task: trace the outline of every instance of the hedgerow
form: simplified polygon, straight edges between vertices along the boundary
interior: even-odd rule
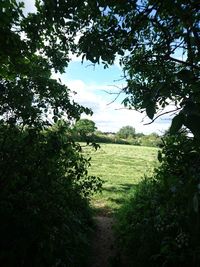
[[[1,185],[0,190],[0,237],[0,246],[1,250],[0,257],[0,265],[8,267],[15,266],[87,266],[87,258],[89,243],[88,239],[93,226],[88,199],[89,195],[100,187],[101,183],[98,178],[87,176],[88,160],[84,158],[80,152],[80,147],[71,140],[67,133],[67,126],[62,125],[41,130],[34,128],[21,129],[15,126],[1,125],[0,132],[0,181]]]
[[[199,207],[200,197],[200,152],[199,147],[194,140],[184,135],[180,134],[175,136],[165,138],[163,150],[159,154],[159,159],[162,163],[155,171],[154,176],[145,178],[138,186],[118,214],[118,221],[116,231],[121,247],[125,249],[132,261],[133,266],[165,266],[174,267],[180,266],[195,267],[200,265],[200,220],[200,211]]]

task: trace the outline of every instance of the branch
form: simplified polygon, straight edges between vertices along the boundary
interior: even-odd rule
[[[121,91],[117,93],[117,95],[112,101],[107,104],[108,105],[109,105],[115,102],[118,98],[122,92],[122,89]]]
[[[125,108],[117,108],[114,110],[133,110],[135,109],[129,108],[123,107]]]
[[[89,65],[85,66],[85,68],[92,67],[93,67],[95,71],[95,63],[91,63],[93,64],[87,64]]]
[[[174,45],[174,48],[173,45],[170,47],[173,47],[172,51],[171,49],[171,54],[173,54],[177,48],[187,49],[185,48],[187,47],[181,45],[184,44],[184,41],[180,41],[182,42],[177,42],[177,45]],[[174,43],[176,43],[175,41]]]
[[[110,95],[118,95],[120,93],[118,92],[110,92],[106,90],[101,90],[104,92]]]
[[[155,117],[151,122],[143,124],[145,125],[149,125],[152,124],[155,120],[162,116],[170,113],[175,112],[183,108],[177,108],[177,109],[165,112],[162,113]]]
[[[114,82],[118,82],[124,80],[125,78],[123,75],[122,78],[114,80],[112,81]]]
[[[116,96],[112,101],[107,104],[108,105],[109,105],[116,101],[118,97],[119,97],[122,92],[123,94],[124,89],[128,88],[126,87],[122,87],[122,88],[116,85],[111,85],[109,86],[115,87],[121,91],[117,92],[110,92],[106,90],[101,90],[103,91],[110,95],[116,95]]]
[[[169,59],[175,62],[186,65],[187,66],[193,67],[195,69],[200,70],[200,67],[197,66],[193,64],[180,60],[176,58],[174,58],[170,56],[168,56],[168,60]]]
[[[117,85],[107,85],[113,87],[114,87],[120,90],[121,91],[125,90],[126,88],[127,90],[127,86],[125,87],[121,86],[123,87],[121,87]]]
[[[200,52],[200,39],[197,29],[194,27],[192,27],[192,31],[194,35],[196,44],[197,44],[199,54]]]
[[[105,90],[100,90],[104,92],[105,92],[110,95],[117,95],[122,93],[124,89],[128,88],[126,87],[122,87],[122,88],[116,85],[108,85],[108,86],[117,88],[118,90],[119,88],[119,92],[112,92]]]

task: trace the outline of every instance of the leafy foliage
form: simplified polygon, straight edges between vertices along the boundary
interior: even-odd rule
[[[91,230],[92,224],[89,206],[89,196],[100,188],[101,182],[97,177],[88,176],[87,169],[90,160],[83,157],[80,146],[73,141],[69,128],[72,120],[78,120],[83,112],[91,114],[89,109],[81,107],[70,98],[70,90],[59,81],[53,79],[53,72],[63,72],[69,61],[68,51],[73,50],[75,34],[84,24],[84,20],[70,20],[71,12],[82,12],[78,4],[71,3],[71,9],[61,1],[59,6],[53,1],[35,1],[37,12],[25,15],[23,11],[24,6],[22,2],[13,0],[0,2],[1,29],[0,44],[0,195],[0,215],[2,219],[0,223],[1,242],[0,265],[8,267],[17,266],[86,266],[86,256],[88,248],[88,234]]]
[[[198,266],[200,262],[199,253],[200,249],[199,234],[200,227],[199,222],[200,211],[199,207],[200,195],[199,187],[200,183],[199,168],[200,164],[199,149],[193,141],[184,135],[167,137],[162,152],[158,155],[162,165],[156,169],[154,177],[146,179],[139,184],[135,191],[119,214],[117,232],[122,247],[125,247],[133,261],[134,266],[169,266]]]
[[[58,124],[61,118],[69,121],[80,119],[81,112],[92,113],[89,109],[80,106],[71,100],[69,89],[59,81],[52,78],[52,72],[63,72],[69,61],[69,52],[77,53],[94,63],[104,62],[105,67],[114,62],[117,53],[122,56],[121,63],[124,67],[125,76],[128,85],[124,90],[128,97],[124,99],[124,104],[146,112],[150,119],[154,118],[156,111],[174,101],[180,112],[172,124],[172,132],[176,132],[183,125],[190,129],[196,138],[200,137],[199,50],[200,43],[198,31],[199,25],[199,4],[196,0],[157,1],[107,1],[101,0],[67,1],[35,1],[37,12],[23,15],[23,3],[13,0],[0,2],[1,29],[0,42],[0,151],[1,197],[0,201],[1,223],[1,247],[0,262],[2,266],[30,266],[30,259],[33,259],[32,266],[79,266],[84,265],[82,249],[86,240],[85,233],[90,221],[86,196],[101,185],[98,179],[86,176],[88,161],[81,156],[80,149],[63,129],[61,125],[56,129],[46,129],[54,122]],[[167,250],[161,241],[162,250],[158,252],[160,258],[169,263],[182,263],[182,259],[191,259],[195,265],[199,263],[198,254],[199,242],[192,233],[199,234],[199,227],[197,217],[199,198],[196,187],[198,183],[199,149],[197,145],[187,142],[171,149],[165,151],[166,157],[155,179],[162,182],[156,182],[160,190],[155,190],[158,195],[162,190],[167,193],[161,194],[158,203],[163,211],[155,210],[163,218],[170,209],[166,203],[170,203],[172,207],[181,207],[178,215],[178,224],[173,233],[159,231],[155,237],[167,244]],[[178,250],[176,255],[171,248],[171,237],[177,238],[182,229],[189,238],[189,248]],[[180,189],[181,194],[177,193],[180,199],[168,189],[172,183],[179,189],[178,178],[185,184]],[[188,200],[193,203],[193,209],[188,208]],[[142,235],[148,244],[152,244],[150,239]],[[169,176],[169,185],[163,182]],[[147,197],[149,202],[146,206],[152,204],[151,198]],[[188,225],[196,226],[191,231]],[[82,36],[75,42],[77,35]],[[151,227],[155,224],[144,224]],[[165,240],[166,235],[169,239]]]
[[[161,138],[158,134],[154,133],[152,133],[148,135],[144,135],[138,138],[138,142],[139,142],[141,146],[145,146],[160,147],[162,143],[162,140],[161,142],[162,136]]]
[[[165,107],[171,102],[175,103],[177,111],[181,112],[181,124],[187,127],[198,139],[200,130],[198,126],[200,121],[199,94],[199,64],[200,42],[198,31],[199,27],[199,4],[194,0],[189,1],[183,0],[169,1],[165,4],[162,0],[150,1],[104,1],[100,0],[74,1],[67,2],[63,1],[51,2],[36,1],[37,13],[29,14],[25,17],[22,11],[23,4],[14,1],[2,2],[1,7],[2,20],[1,25],[2,30],[1,55],[1,72],[3,76],[12,79],[17,73],[24,88],[31,84],[32,89],[34,84],[35,90],[26,90],[26,96],[30,101],[37,94],[38,100],[34,98],[35,104],[28,107],[38,114],[43,106],[43,113],[47,106],[42,93],[41,83],[45,83],[43,88],[47,93],[51,83],[47,83],[51,70],[63,72],[69,61],[68,51],[78,54],[94,63],[104,62],[105,67],[113,63],[117,54],[121,56],[120,61],[124,68],[125,79],[128,85],[123,89],[127,96],[122,102],[127,106],[146,112],[150,119],[154,119],[156,111]],[[65,93],[62,108],[66,111],[70,104]],[[55,112],[55,120],[57,117],[58,104],[50,102]],[[61,100],[60,85],[56,84],[56,94]],[[10,87],[2,81],[1,88]],[[9,107],[11,103],[5,106],[10,116]],[[29,123],[35,118],[32,114],[32,120],[29,115]],[[21,114],[13,114],[16,119]],[[75,42],[77,35],[81,37]],[[20,106],[20,100],[15,99]]]
[[[122,131],[122,135],[120,135],[121,133],[120,131],[115,134],[108,135],[103,133],[97,132],[94,134],[92,140],[96,142],[103,143],[108,143],[133,145],[140,146],[159,147],[161,144],[161,137],[155,133],[145,135],[141,133],[135,133],[132,137],[129,132],[128,135],[123,133]],[[133,135],[132,129],[131,132]]]
[[[119,137],[124,139],[131,138],[131,137],[134,138],[136,133],[135,134],[135,129],[131,126],[126,126],[122,127],[117,133],[117,137],[118,135]]]
[[[22,130],[17,127],[1,126],[0,144],[1,150],[0,172],[1,194],[0,211],[2,220],[0,224],[1,240],[0,244],[1,250],[0,260],[1,266],[62,266],[66,264],[70,266],[84,266],[86,252],[88,248],[88,244],[87,235],[91,229],[92,223],[87,197],[101,186],[101,182],[98,178],[92,177],[87,177],[87,173],[88,161],[79,153],[80,147],[67,137],[67,126],[61,125],[53,128],[40,131],[34,128],[30,129]]]
[[[85,141],[92,142],[94,138],[93,137],[94,133],[97,128],[92,120],[84,119],[79,119],[75,124],[72,130],[75,139],[81,141]]]
[[[179,110],[183,116],[182,124],[189,128],[194,135],[199,139],[200,133],[199,129],[200,111],[199,77],[200,73],[199,59],[200,51],[199,24],[199,16],[200,14],[198,1],[193,0],[189,1],[183,0],[171,0],[164,2],[160,0],[134,1],[99,1],[94,1],[91,6],[96,14],[96,18],[91,15],[93,23],[83,31],[79,43],[79,47],[80,53],[84,53],[85,57],[95,63],[102,61],[106,67],[114,62],[115,57],[117,54],[121,56],[120,62],[124,69],[124,73],[127,84],[123,91],[128,95],[123,102],[126,106],[135,108],[141,111],[145,111],[150,119],[154,118],[157,111],[164,108],[171,103],[175,104],[177,113]]]

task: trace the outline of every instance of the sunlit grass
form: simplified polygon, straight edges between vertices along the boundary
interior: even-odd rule
[[[92,160],[91,161],[91,166],[89,170],[89,174],[99,176],[104,181],[102,193],[96,194],[92,199],[92,204],[97,210],[101,210],[101,212],[111,213],[118,209],[125,199],[130,189],[134,188],[143,177],[152,173],[153,168],[157,163],[157,148],[126,145],[108,144],[101,144],[101,148],[97,151],[86,149],[87,153],[91,153]]]

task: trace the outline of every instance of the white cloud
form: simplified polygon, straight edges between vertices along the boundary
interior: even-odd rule
[[[122,127],[128,125],[133,126],[136,130],[136,132],[142,132],[146,134],[156,132],[160,134],[169,128],[170,123],[168,115],[163,117],[164,118],[160,118],[155,122],[148,125],[143,125],[149,121],[149,120],[144,113],[140,113],[134,110],[129,110],[125,109],[123,105],[116,101],[110,104],[109,103],[114,97],[114,95],[103,94],[101,90],[111,90],[111,87],[98,84],[87,84],[80,80],[69,80],[68,82],[66,78],[67,77],[53,74],[53,78],[61,78],[62,82],[68,86],[71,90],[76,92],[77,94],[73,96],[73,99],[80,104],[93,110],[93,114],[92,117],[83,115],[84,118],[88,118],[93,120],[96,124],[99,130],[106,132],[114,132],[118,131]]]
[[[129,110],[123,109],[123,106],[118,104],[112,104],[109,108],[102,110],[98,113],[94,113],[93,118],[93,119],[96,123],[99,129],[103,131],[111,131],[115,132],[117,131],[122,127],[128,125],[133,126],[136,130],[136,132],[142,132],[147,134],[152,132],[156,132],[160,134],[164,131],[169,128],[169,123],[155,122],[153,124],[145,125],[143,125],[149,121],[148,119],[144,119],[145,115],[138,112],[134,110]]]
[[[114,99],[116,95],[108,94],[102,91],[111,91],[117,93],[119,89],[116,87],[111,87],[107,85],[93,83],[87,84],[83,81],[78,79],[74,80],[67,80],[65,75],[55,74],[51,75],[58,80],[58,78],[72,90],[76,92],[77,94],[73,96],[74,100],[83,106],[88,107],[92,109],[94,113],[91,119],[94,120],[99,130],[104,131],[108,131],[115,132],[119,130],[122,126],[130,125],[134,127],[137,132],[149,133],[154,132],[160,133],[169,128],[170,123],[167,116],[164,117],[149,125],[144,126],[144,123],[150,121],[146,118],[143,122],[145,115],[133,110],[128,110],[124,109],[122,105],[117,101],[109,105],[108,104]],[[33,0],[24,0],[25,4],[24,14],[26,15],[30,12],[36,12],[35,1]],[[77,56],[71,53],[69,55],[73,62],[81,62],[82,56]],[[114,65],[118,67],[120,70],[122,69],[119,63],[119,56],[117,56]],[[80,37],[78,34],[75,41],[77,42]],[[118,87],[121,87],[120,83]]]

